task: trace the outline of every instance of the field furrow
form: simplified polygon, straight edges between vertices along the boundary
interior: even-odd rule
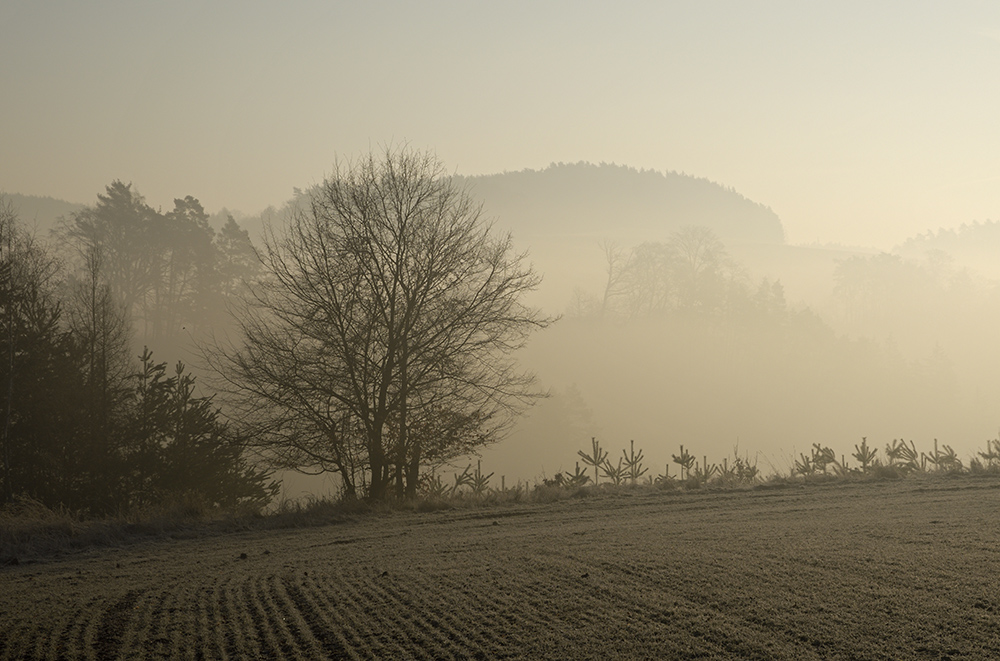
[[[291,658],[296,659],[603,658],[878,659],[1000,658],[1000,490],[970,480],[937,490],[933,484],[874,483],[792,490],[609,497],[509,509],[395,514],[321,528],[161,541],[131,548],[87,552],[0,569],[0,659],[190,658],[195,659]]]
[[[456,642],[461,653],[456,652],[457,656],[476,657],[495,657],[501,653],[509,640],[509,634],[498,627],[497,615],[502,609],[496,589],[485,589],[477,594],[466,594],[465,589],[445,576],[434,578],[421,576],[416,588],[425,597],[424,610],[429,626],[448,632],[448,637]],[[472,617],[481,622],[483,626],[469,626]],[[442,598],[449,594],[451,598]]]
[[[294,637],[297,646],[302,652],[303,658],[322,658],[322,647],[308,623],[306,618],[311,614],[301,611],[298,603],[288,591],[285,580],[277,576],[270,576],[269,581],[269,590],[272,601],[281,619],[285,622],[290,634]]]
[[[10,659],[29,658],[31,650],[34,646],[32,641],[36,638],[34,628],[24,624],[4,627],[0,634],[0,651],[4,652],[0,658],[5,659]]]
[[[465,635],[464,631],[471,631],[467,622],[461,621],[457,627],[448,615],[448,611],[453,611],[460,607],[458,599],[462,594],[450,593],[454,596],[443,605],[436,600],[441,587],[435,582],[426,581],[424,576],[412,575],[405,577],[405,581],[398,585],[394,582],[386,584],[385,591],[402,607],[399,612],[411,612],[417,614],[409,620],[415,628],[417,635],[424,640],[429,652],[441,658],[467,658],[481,652],[480,648]]]
[[[221,588],[220,600],[222,605],[223,620],[226,624],[227,640],[226,650],[228,658],[258,658],[260,654],[260,646],[258,642],[256,627],[243,596],[248,578],[244,575],[238,575],[225,583]]]
[[[143,592],[136,590],[130,590],[104,608],[98,620],[98,628],[95,635],[94,650],[97,656],[101,658],[116,658],[120,653],[122,640],[130,625],[136,603]]]
[[[343,585],[343,595],[348,598],[339,606],[346,610],[356,610],[354,622],[365,622],[376,654],[380,656],[408,655],[414,658],[434,659],[434,644],[429,645],[424,632],[425,623],[421,613],[396,597],[386,584],[391,580],[386,575],[374,576],[358,576],[348,584]]]
[[[316,589],[315,583],[296,582],[297,578],[293,575],[282,578],[285,592],[296,607],[320,647],[321,657],[336,660],[359,658],[352,651],[356,638],[349,638],[345,633],[343,623],[330,612],[331,608],[329,602],[321,601],[315,593]]]
[[[297,658],[297,654],[284,623],[277,618],[267,599],[260,577],[255,577],[255,580],[247,581],[243,586],[241,596],[243,600],[243,607],[247,610],[252,626],[253,634],[260,646],[262,655],[268,658]]]
[[[124,631],[121,646],[124,657],[139,655],[156,643],[157,637],[157,632],[162,625],[162,621],[166,612],[165,602],[170,599],[171,593],[165,590],[144,592],[133,606],[133,615],[129,628]]]
[[[225,644],[228,633],[224,624],[221,612],[221,606],[218,594],[219,590],[218,583],[213,581],[210,587],[205,587],[201,590],[196,606],[197,610],[196,621],[197,637],[201,644],[195,654],[195,658],[221,659],[230,656],[226,653]]]

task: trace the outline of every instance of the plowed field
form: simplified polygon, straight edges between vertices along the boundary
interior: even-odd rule
[[[233,534],[95,550],[0,569],[0,658],[388,658],[495,658],[1000,659],[1000,490],[997,481],[966,477],[728,492],[626,495],[479,510],[392,514],[318,528]]]

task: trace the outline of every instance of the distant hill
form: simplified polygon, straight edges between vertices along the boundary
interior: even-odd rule
[[[627,248],[646,241],[667,241],[675,230],[690,224],[711,228],[732,250],[743,245],[743,254],[757,247],[771,251],[785,247],[783,226],[774,212],[729,188],[702,178],[674,172],[665,173],[607,164],[557,164],[542,169],[469,177],[455,177],[483,202],[487,217],[496,218],[498,230],[512,230],[517,250],[529,249],[531,260],[546,279],[537,301],[552,309],[563,309],[577,288],[596,292],[601,286],[605,264],[601,243],[609,240]],[[84,206],[50,198],[12,194],[8,196],[25,224],[43,235],[56,225],[57,219],[81,210]],[[296,190],[296,195],[279,208],[271,208],[251,216],[241,216],[238,220],[256,239],[265,220],[280,221],[293,208],[303,204],[307,191]],[[224,209],[213,215],[213,226],[224,220]]]
[[[609,164],[582,163],[554,164],[542,170],[526,170],[490,175],[457,178],[470,186],[472,194],[484,201],[487,214],[498,217],[499,226],[511,228],[517,238],[529,239],[540,236],[566,236],[636,240],[665,240],[674,231],[685,225],[697,225],[711,228],[724,241],[784,243],[784,229],[777,215],[769,208],[750,200],[731,189],[705,179],[674,172],[663,173]]]
[[[784,243],[784,228],[772,209],[748,199],[732,189],[702,178],[671,172],[665,173],[607,164],[581,163],[553,164],[542,170],[525,170],[498,174],[455,178],[469,185],[473,195],[484,201],[487,215],[497,218],[500,226],[514,231],[516,239],[567,236],[600,240],[605,238],[624,241],[666,240],[674,230],[686,225],[702,225],[710,228],[726,242]],[[60,219],[81,210],[86,206],[49,197],[6,193],[22,221],[44,234]],[[262,216],[280,217],[296,200],[289,200],[280,211],[272,208],[260,214],[241,216],[240,222],[252,230],[258,229]]]
[[[496,219],[497,229],[512,231],[517,250],[527,249],[537,270],[544,275],[544,283],[532,302],[551,310],[563,310],[578,290],[593,293],[603,288],[605,258],[601,246],[606,240],[628,249],[647,241],[667,241],[675,231],[690,224],[711,228],[731,249],[737,244],[749,246],[784,247],[784,228],[774,211],[750,200],[730,188],[685,174],[656,172],[615,165],[582,163],[558,164],[540,169],[470,177],[457,177],[460,183],[468,185],[472,195],[483,201],[485,215]]]
[[[9,200],[20,221],[25,228],[42,236],[46,235],[57,223],[59,218],[66,217],[83,209],[86,205],[73,203],[50,197],[4,193],[3,197]]]

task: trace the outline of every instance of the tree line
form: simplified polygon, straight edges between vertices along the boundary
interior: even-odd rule
[[[477,204],[432,155],[400,146],[342,165],[284,220],[270,226],[259,249],[231,216],[217,233],[197,198],[178,198],[169,212],[152,209],[130,184],[113,181],[92,205],[64,219],[47,245],[25,231],[9,203],[0,212],[0,312],[2,319],[0,382],[4,385],[2,500],[23,496],[95,515],[128,511],[171,498],[194,495],[215,506],[264,505],[278,492],[272,470],[336,471],[347,497],[413,496],[426,469],[500,438],[518,411],[538,397],[531,374],[519,370],[512,356],[532,331],[553,321],[520,301],[541,280],[512,248],[510,235],[496,235]],[[212,378],[210,395],[180,361],[171,370],[152,353],[175,353],[193,344]]]
[[[755,283],[743,266],[730,257],[722,240],[710,228],[699,226],[684,226],[673,232],[666,242],[645,242],[630,249],[611,243],[603,243],[605,280],[604,289],[596,294],[578,289],[568,309],[569,316],[580,318],[632,321],[668,318],[719,322],[769,318],[786,311],[786,302],[781,281],[764,279]]]
[[[336,473],[345,497],[412,497],[434,468],[501,439],[519,412],[544,395],[514,359],[531,334],[555,321],[521,301],[541,280],[505,234],[498,233],[462,180],[448,176],[436,157],[401,146],[339,164],[324,183],[301,192],[267,228],[259,247],[231,216],[215,231],[197,198],[178,198],[169,212],[151,208],[129,183],[111,182],[93,205],[66,216],[47,242],[28,234],[9,203],[0,208],[0,382],[3,399],[0,496],[5,503],[20,495],[94,514],[121,512],[191,494],[217,506],[262,505],[275,495],[274,469]],[[649,405],[688,416],[701,389],[764,407],[768,388],[786,400],[837,403],[852,389],[861,394],[907,389],[906,400],[921,401],[920,411],[939,409],[947,394],[947,357],[938,352],[931,364],[915,366],[873,342],[847,341],[810,309],[787,305],[780,281],[753,281],[711,229],[683,226],[662,242],[648,242],[629,249],[605,245],[605,285],[596,293],[580,292],[569,308],[560,337],[590,342],[574,353],[569,340],[549,352],[568,361],[560,370],[569,375],[585,354],[607,374],[626,369],[614,389],[639,402],[650,393],[670,393],[677,403]],[[983,288],[933,255],[920,263],[884,255],[846,260],[837,267],[834,295],[849,321],[865,326],[930,316],[930,308],[910,305],[909,291],[936,292],[938,301],[989,310],[997,289]],[[184,347],[196,347],[201,381],[181,362],[158,362],[161,356],[176,357]],[[649,385],[640,378],[652,372],[672,375],[668,382]],[[815,373],[841,376],[813,383]]]
[[[24,495],[52,507],[65,506],[92,516],[128,512],[173,498],[194,496],[215,505],[263,504],[276,492],[265,471],[249,463],[244,455],[245,438],[222,418],[211,396],[197,395],[194,376],[179,361],[172,371],[147,348],[135,355],[136,344],[177,335],[181,324],[196,322],[196,306],[221,295],[235,263],[245,263],[250,240],[232,222],[214,237],[196,199],[177,200],[176,210],[164,215],[149,208],[130,186],[117,181],[108,186],[96,205],[71,216],[48,245],[26,232],[9,201],[0,205],[0,357],[0,382],[4,383],[1,492],[3,503]]]

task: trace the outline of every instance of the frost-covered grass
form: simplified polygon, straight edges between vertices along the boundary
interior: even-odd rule
[[[397,512],[425,513],[446,510],[486,509],[520,505],[553,503],[566,500],[711,491],[742,491],[782,489],[788,487],[910,479],[1000,478],[1000,440],[987,441],[985,449],[963,463],[949,446],[936,443],[924,453],[913,443],[895,439],[882,450],[863,439],[850,455],[838,455],[830,448],[815,443],[809,454],[801,453],[789,473],[763,475],[749,456],[736,453],[715,463],[682,446],[660,473],[643,464],[643,452],[631,443],[612,464],[611,454],[594,438],[589,452],[580,451],[574,471],[561,472],[532,484],[521,482],[508,486],[504,478],[484,471],[480,462],[448,477],[434,470],[425,476],[417,499],[391,499],[385,502],[311,496],[295,500],[280,500],[266,510],[222,510],[212,507],[196,496],[184,496],[122,516],[88,519],[65,508],[52,509],[24,497],[0,509],[0,566],[87,547],[113,547],[149,539],[210,535],[223,532],[314,527]]]
[[[243,531],[92,550],[0,569],[1,658],[132,658],[153,653],[172,658],[714,658],[769,659],[1000,658],[1000,606],[994,578],[1000,571],[999,479],[928,474],[898,480],[797,478],[736,489],[599,488],[584,497],[487,505],[464,500],[447,509],[414,512],[382,508],[341,519],[337,525]],[[302,503],[318,512],[333,504]]]

